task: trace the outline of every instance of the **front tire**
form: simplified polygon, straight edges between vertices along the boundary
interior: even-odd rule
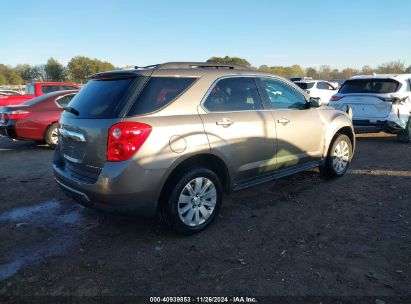
[[[337,134],[334,139],[328,151],[327,157],[324,165],[320,167],[320,171],[324,177],[329,178],[341,177],[345,174],[348,169],[352,156],[352,145],[351,141],[347,135],[341,134]]]
[[[57,147],[58,143],[58,124],[57,122],[52,124],[46,129],[45,136],[44,140],[50,148],[54,149]]]
[[[166,224],[175,231],[180,234],[189,235],[202,231],[214,220],[219,211],[221,205],[223,194],[221,183],[217,175],[209,169],[197,167],[189,169],[177,177],[177,183],[170,189],[163,206],[163,215]]]

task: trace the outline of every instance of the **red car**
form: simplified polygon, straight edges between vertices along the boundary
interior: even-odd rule
[[[41,95],[57,91],[68,90],[76,90],[81,88],[77,85],[72,83],[60,82],[35,82],[26,84],[25,95],[15,95],[7,94],[9,95],[0,94],[0,106],[4,106],[15,105],[25,102]]]
[[[22,104],[3,107],[0,107],[0,135],[6,136],[10,138],[20,140],[43,141],[47,143],[50,147],[55,148],[58,143],[58,121],[63,109],[76,94],[79,90],[68,90],[49,93],[30,100]]]

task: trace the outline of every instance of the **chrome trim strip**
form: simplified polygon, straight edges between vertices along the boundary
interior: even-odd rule
[[[54,178],[57,183],[64,188],[85,198],[88,201],[86,202],[90,202],[90,201],[89,197],[85,194],[70,187],[66,185],[61,182],[56,178]]]
[[[78,159],[71,157],[65,154],[63,154],[63,157],[68,160],[75,163],[82,163],[82,161]]]
[[[63,136],[67,138],[71,139],[78,142],[86,142],[86,140],[83,134],[71,131],[66,130],[61,128],[59,128],[59,133]]]

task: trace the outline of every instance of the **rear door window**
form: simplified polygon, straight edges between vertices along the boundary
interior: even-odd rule
[[[347,80],[340,89],[339,92],[344,94],[351,93],[368,93],[381,94],[394,93],[399,89],[400,85],[398,81],[391,79],[353,79],[351,80]]]
[[[80,113],[76,118],[113,118],[118,117],[118,111],[128,91],[133,84],[145,81],[147,77],[133,77],[131,78],[125,78],[93,79],[88,82],[70,102],[68,106],[72,107]],[[75,115],[67,112],[63,115]]]
[[[130,116],[147,114],[162,108],[169,104],[185,91],[197,78],[189,77],[190,78],[176,77],[151,77],[150,79],[140,94],[134,102],[128,114]]]
[[[232,77],[218,81],[211,91],[209,95],[204,103],[204,107],[211,112],[230,111],[242,111],[262,109],[262,103],[256,84],[255,79],[251,77]]]

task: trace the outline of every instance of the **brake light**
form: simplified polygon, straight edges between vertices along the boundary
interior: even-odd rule
[[[29,111],[19,110],[15,110],[17,111],[13,111],[5,113],[4,112],[5,120],[18,120],[28,116],[30,113]]]
[[[330,100],[331,101],[337,101],[343,98],[343,96],[333,95]]]
[[[399,120],[400,118],[400,110],[401,109],[397,108],[397,116]]]
[[[107,160],[110,161],[117,162],[126,160],[136,153],[143,144],[151,132],[152,128],[151,126],[143,123],[135,122],[122,122],[114,125],[110,128],[108,137]]]

